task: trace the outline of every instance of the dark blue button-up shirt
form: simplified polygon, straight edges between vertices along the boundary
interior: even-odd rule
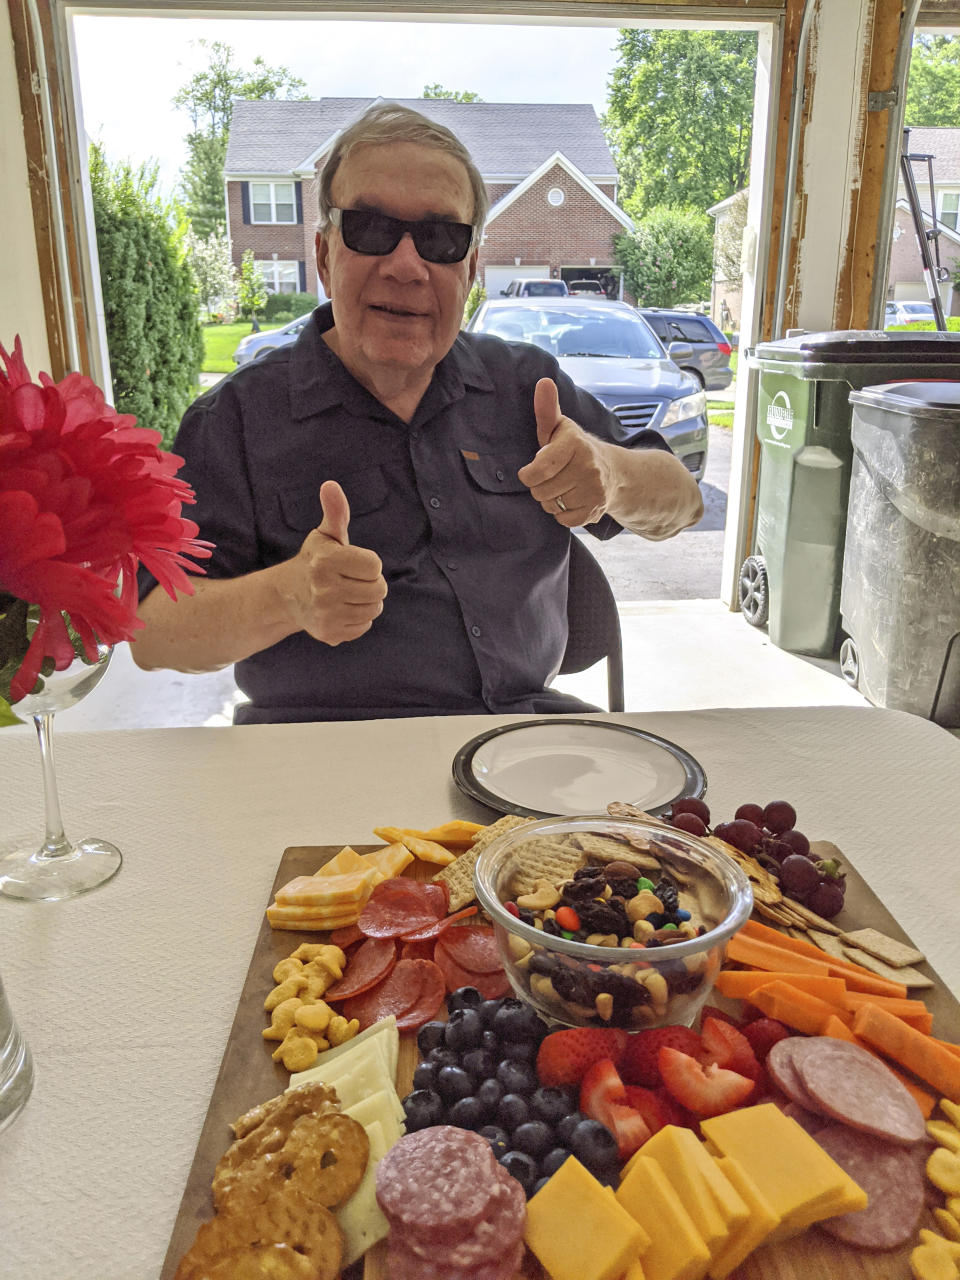
[[[296,554],[308,532],[322,522],[319,487],[328,478],[340,482],[350,506],[349,542],[378,553],[388,587],[383,613],[362,637],[331,648],[302,631],[236,664],[236,683],[251,701],[234,715],[238,723],[488,712],[513,713],[584,710],[584,703],[545,687],[559,669],[567,640],[566,595],[570,533],[540,508],[516,473],[538,450],[532,391],[540,376],[556,379],[562,411],[588,430],[609,439],[613,415],[561,373],[555,360],[537,347],[462,333],[441,363],[410,424],[403,422],[357,382],[320,337],[333,323],[330,304],[319,307],[295,343],[238,370],[200,398],[186,413],[173,449],[186,459],[182,475],[196,489],[197,506],[187,512],[217,548],[206,565],[208,577],[233,578],[277,564]],[[592,531],[605,538],[619,530],[606,516]],[[141,598],[157,584],[142,570]],[[641,444],[667,448],[652,431]]]

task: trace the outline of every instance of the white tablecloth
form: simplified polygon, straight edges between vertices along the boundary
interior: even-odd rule
[[[67,832],[100,835],[120,845],[125,864],[114,882],[72,903],[27,905],[0,899],[0,975],[37,1065],[35,1091],[20,1119],[0,1136],[0,1274],[23,1280],[153,1280],[158,1275],[278,861],[287,845],[371,842],[373,825],[430,826],[453,816],[489,821],[491,813],[460,795],[451,778],[451,761],[459,745],[499,722],[488,716],[339,724],[60,734],[58,768]],[[960,989],[960,860],[956,859],[960,742],[927,721],[885,710],[832,707],[671,713],[612,717],[662,735],[686,747],[704,765],[715,820],[731,816],[738,803],[786,798],[797,806],[801,830],[840,845],[954,990]],[[43,832],[37,746],[26,734],[0,734],[0,848]]]

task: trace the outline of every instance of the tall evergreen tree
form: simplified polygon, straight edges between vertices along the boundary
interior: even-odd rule
[[[136,170],[126,163],[111,168],[99,146],[90,147],[89,165],[107,338],[116,409],[136,415],[139,425],[161,431],[165,448],[170,446],[183,412],[195,396],[204,351],[195,284],[186,258],[183,240],[188,226],[179,211],[165,206],[156,191],[157,167],[142,166]]]
[[[484,101],[476,92],[468,91],[448,90],[438,83],[425,86],[421,95],[422,99],[443,99],[461,102],[480,102]]]

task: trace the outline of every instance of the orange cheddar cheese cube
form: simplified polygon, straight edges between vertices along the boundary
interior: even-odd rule
[[[387,879],[398,877],[414,859],[413,854],[404,847],[402,843],[397,842],[388,845],[383,848],[360,856],[362,863],[369,867],[375,867]]]
[[[650,1238],[650,1244],[640,1255],[646,1280],[702,1280],[710,1266],[711,1255],[692,1219],[658,1163],[640,1154],[616,1192],[616,1200],[643,1228]]]
[[[363,870],[328,876],[301,876],[295,878],[276,891],[276,904],[283,906],[321,907],[330,908],[336,906],[353,905],[367,899],[375,883],[384,878],[376,867],[365,866]]]
[[[335,876],[357,871],[363,871],[367,869],[363,856],[358,854],[351,846],[345,846],[340,852],[321,866],[315,874],[322,877]]]
[[[767,1240],[780,1225],[780,1219],[751,1179],[747,1176],[739,1162],[731,1157],[721,1157],[716,1162],[717,1168],[734,1188],[748,1209],[748,1217],[732,1230],[727,1245],[711,1262],[710,1273],[712,1280],[724,1280],[742,1261]]]
[[[528,1203],[524,1241],[554,1280],[619,1280],[630,1265],[645,1251],[647,1237],[642,1227],[572,1155]],[[584,1222],[590,1222],[589,1230],[584,1229]]]
[[[691,1130],[670,1125],[660,1130],[649,1139],[640,1150],[641,1155],[656,1161],[696,1227],[712,1258],[716,1257],[728,1240],[729,1231],[726,1220],[708,1183],[701,1166],[700,1153],[704,1163],[713,1165],[712,1159]],[[741,1203],[741,1219],[746,1216],[746,1206]]]

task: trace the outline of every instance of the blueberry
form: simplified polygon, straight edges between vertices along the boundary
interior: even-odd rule
[[[530,1064],[507,1059],[500,1063],[497,1069],[497,1077],[509,1093],[531,1094],[537,1089],[539,1082],[534,1067]]]
[[[450,1104],[473,1094],[475,1087],[475,1083],[472,1076],[460,1066],[442,1066],[438,1072],[437,1083],[437,1088],[440,1095],[446,1103]]]
[[[498,1059],[500,1055],[500,1043],[499,1038],[493,1030],[489,1029],[485,1029],[482,1035],[480,1047],[491,1053],[494,1057]]]
[[[517,1093],[506,1093],[498,1104],[496,1112],[496,1122],[508,1130],[512,1131],[529,1120],[530,1113],[528,1101]]]
[[[553,1148],[540,1158],[540,1172],[548,1177],[555,1173],[570,1156],[571,1152],[565,1147],[559,1146]]]
[[[462,1055],[462,1065],[467,1070],[478,1080],[484,1080],[495,1077],[497,1068],[497,1060],[488,1050],[480,1048],[472,1048]]]
[[[406,1096],[403,1101],[407,1133],[441,1124],[444,1118],[444,1104],[439,1094],[431,1090],[419,1089]]]
[[[571,1109],[569,1099],[565,1091],[558,1088],[541,1087],[534,1092],[531,1098],[531,1109],[534,1117],[545,1122],[549,1125],[556,1126],[566,1117],[570,1114]]]
[[[460,1065],[460,1057],[458,1053],[446,1047],[441,1046],[430,1051],[426,1060],[435,1065],[438,1070],[442,1067],[447,1066],[456,1066]]]
[[[510,1149],[510,1137],[506,1130],[496,1125],[486,1125],[478,1130],[479,1135],[488,1141],[493,1151],[494,1156],[498,1159]]]
[[[515,1149],[525,1152],[537,1160],[551,1148],[554,1140],[551,1128],[541,1120],[534,1119],[520,1125],[513,1131],[513,1145]]]
[[[598,1121],[589,1118],[583,1120],[577,1125],[569,1139],[570,1150],[590,1172],[599,1177],[616,1169],[618,1157],[617,1144],[615,1139],[608,1129]]]
[[[512,1150],[500,1157],[500,1163],[521,1185],[527,1195],[531,1194],[538,1177],[538,1171],[537,1164],[531,1156],[524,1152]]]
[[[488,1117],[492,1118],[495,1114],[505,1092],[501,1083],[495,1079],[488,1078],[482,1081],[477,1088],[475,1095]]]
[[[459,1053],[478,1047],[481,1042],[483,1030],[479,1014],[475,1008],[465,1006],[455,1010],[451,1013],[446,1026],[444,1041],[445,1047]]]
[[[503,1058],[531,1064],[535,1061],[539,1047],[539,1041],[527,1039],[514,1041],[503,1038],[501,1042],[501,1048],[500,1052]]]
[[[481,994],[475,987],[467,986],[457,989],[448,995],[446,999],[448,1014],[452,1014],[457,1010],[463,1008],[476,1008],[484,1002]]]
[[[439,1067],[436,1063],[425,1061],[418,1064],[413,1075],[413,1086],[415,1090],[428,1089],[436,1090]]]
[[[561,1143],[569,1144],[572,1134],[579,1124],[587,1118],[580,1111],[572,1110],[555,1124],[556,1136]]]
[[[484,1112],[480,1102],[476,1097],[471,1095],[458,1100],[451,1105],[447,1112],[447,1123],[455,1127],[466,1129],[476,1130],[482,1125],[485,1118]]]
[[[495,1016],[493,1022],[493,1028],[502,1039],[516,1041],[531,1039],[539,1041],[546,1033],[547,1027],[531,1006],[518,999],[512,998],[505,998]]]
[[[425,1058],[433,1049],[440,1047],[443,1043],[446,1023],[439,1021],[432,1021],[423,1025],[420,1029],[417,1036],[417,1045],[420,1055]]]
[[[534,1195],[545,1187],[550,1180],[550,1176],[543,1176],[535,1184],[530,1194]]]
[[[492,1028],[495,1016],[503,1003],[502,999],[493,999],[482,1002],[478,1009],[484,1028]]]

